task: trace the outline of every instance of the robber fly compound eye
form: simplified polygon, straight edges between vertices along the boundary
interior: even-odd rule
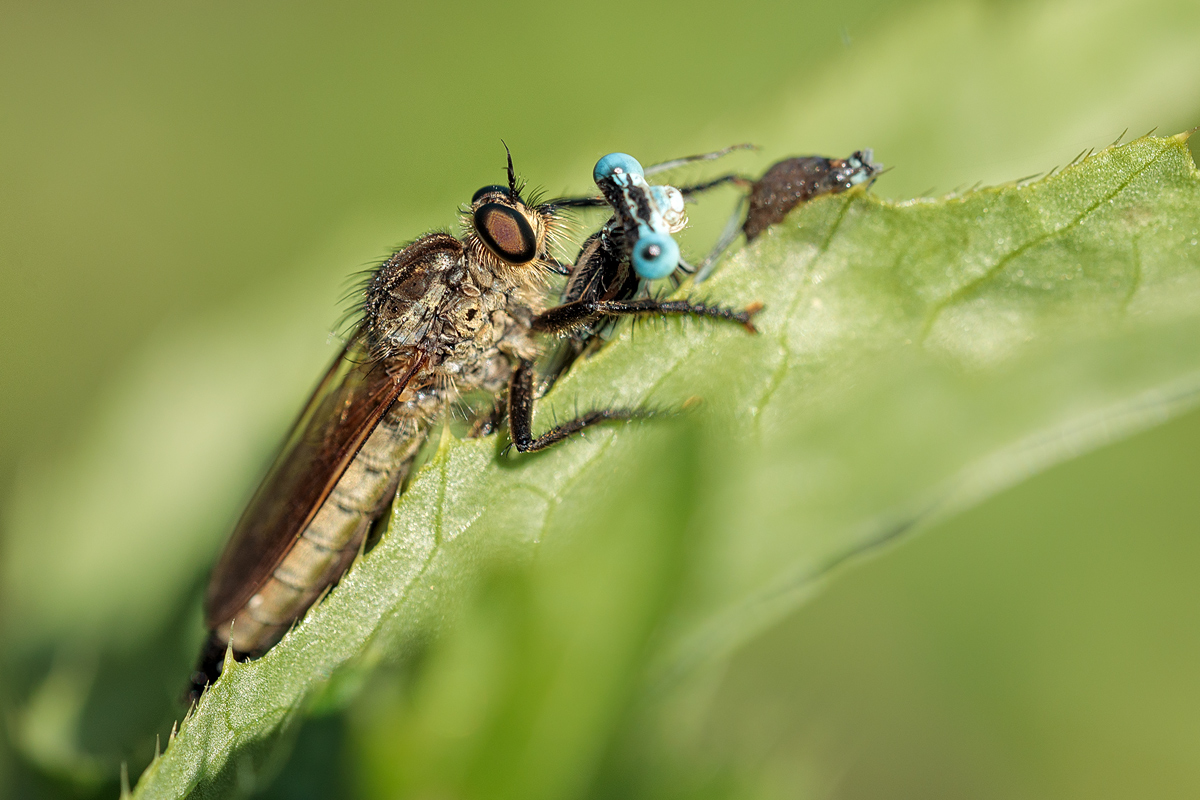
[[[471,205],[473,206],[485,197],[492,196],[510,198],[510,191],[507,186],[497,185],[489,185],[481,188],[474,194],[471,200]]]
[[[644,178],[644,170],[641,164],[633,157],[623,153],[610,153],[599,160],[594,167],[593,176],[595,182],[599,184],[602,180],[611,179],[620,174],[624,174]]]
[[[537,254],[537,236],[528,219],[513,207],[502,203],[488,202],[478,207],[473,214],[473,224],[481,240],[498,257],[511,264],[524,264],[534,260]]]
[[[671,236],[663,233],[650,231],[641,234],[633,249],[632,260],[635,270],[640,277],[649,280],[664,278],[673,273],[678,266],[680,257],[679,247]]]

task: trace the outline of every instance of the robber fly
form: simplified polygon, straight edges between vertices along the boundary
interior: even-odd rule
[[[480,390],[498,395],[508,386],[508,412],[513,443],[520,452],[537,451],[595,424],[642,415],[631,409],[599,409],[533,436],[534,368],[541,333],[565,333],[604,318],[645,314],[686,314],[732,320],[749,327],[751,313],[680,302],[591,300],[544,310],[549,276],[563,269],[549,251],[563,228],[557,207],[550,203],[529,205],[523,198],[509,155],[507,186],[487,186],[476,192],[464,214],[462,238],[439,232],[426,234],[385,260],[369,277],[362,293],[361,320],[308,402],[236,527],[213,573],[205,597],[205,618],[210,634],[191,682],[193,699],[219,674],[227,649],[238,659],[259,656],[276,643],[296,619],[350,566],[375,520],[384,512],[407,475],[434,419],[464,392]],[[616,214],[631,225],[621,241],[639,263],[672,263],[679,251],[655,235],[673,225],[636,204]],[[610,159],[611,166],[595,173],[616,184],[636,184],[625,160]],[[668,210],[683,212],[669,192],[657,192]],[[623,200],[639,194],[632,190],[612,193]]]
[[[723,253],[729,248],[741,232],[750,243],[770,226],[780,223],[797,205],[820,195],[838,193],[872,181],[883,171],[883,166],[874,162],[872,149],[863,149],[844,159],[832,159],[820,156],[793,157],[776,162],[756,181],[736,176],[723,176],[716,180],[731,182],[748,188],[747,194],[739,204],[717,243],[707,257],[698,266],[694,282],[699,283],[706,279]],[[744,219],[741,212],[744,205],[746,210]]]

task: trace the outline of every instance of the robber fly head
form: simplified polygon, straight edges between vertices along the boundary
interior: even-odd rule
[[[549,254],[550,246],[556,243],[562,224],[553,206],[524,200],[521,194],[523,187],[515,175],[512,159],[509,153],[507,165],[508,184],[484,186],[473,195],[469,209],[463,211],[464,241],[474,262],[496,274],[515,277],[530,266],[541,272],[555,269],[557,264]]]
[[[641,164],[631,156],[621,153],[613,153],[600,158],[594,169],[593,177],[624,228],[626,247],[635,270],[640,277],[650,280],[666,277],[678,268],[680,261],[679,247],[671,235],[685,227],[687,220],[683,195],[676,187],[647,184]]]

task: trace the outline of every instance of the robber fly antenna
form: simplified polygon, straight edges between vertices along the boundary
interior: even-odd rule
[[[511,153],[506,143],[501,140],[506,149],[507,161],[507,172],[509,188],[514,197],[519,194],[517,184]]]

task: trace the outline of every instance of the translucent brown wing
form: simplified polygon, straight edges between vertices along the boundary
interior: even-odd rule
[[[232,618],[267,579],[315,515],[361,447],[422,365],[422,357],[387,363],[369,358],[357,334],[333,363],[301,413],[281,451],[239,521],[211,577],[205,600],[206,623],[213,629]]]

